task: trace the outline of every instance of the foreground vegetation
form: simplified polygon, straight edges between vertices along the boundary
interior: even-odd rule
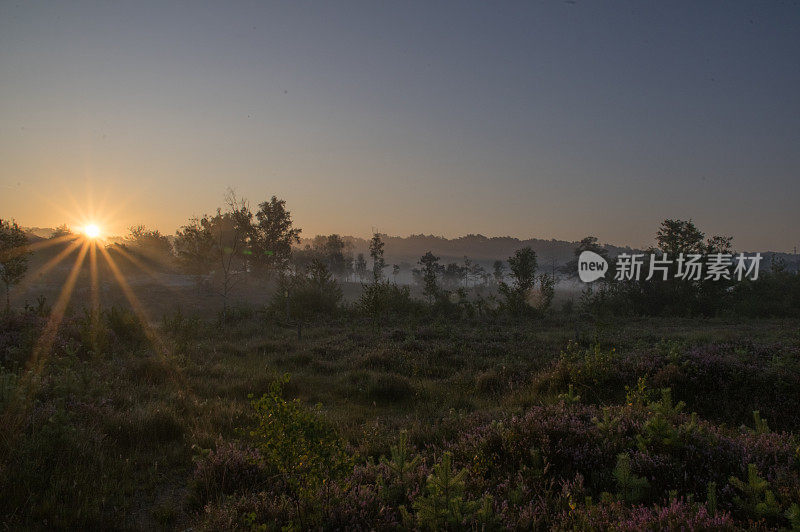
[[[300,339],[282,316],[249,308],[233,308],[215,322],[175,314],[150,328],[125,309],[109,309],[98,319],[79,314],[63,322],[52,350],[42,364],[31,366],[29,356],[47,318],[46,305],[4,317],[0,342],[0,395],[3,431],[0,446],[0,512],[7,527],[174,528],[388,528],[590,528],[614,526],[632,530],[682,525],[703,528],[798,527],[800,516],[800,322],[789,320],[720,320],[642,319],[579,323],[560,317],[520,321],[505,317],[442,319],[427,315],[383,325],[356,310],[307,324]]]

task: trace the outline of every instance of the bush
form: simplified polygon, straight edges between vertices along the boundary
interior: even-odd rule
[[[135,348],[141,347],[147,340],[147,336],[145,330],[145,326],[141,321],[138,315],[131,310],[114,306],[108,311],[104,313],[105,322],[116,338],[118,340]]]
[[[282,316],[299,321],[304,321],[319,315],[330,315],[335,314],[342,297],[341,289],[328,271],[326,266],[318,260],[313,260],[304,274],[285,275],[279,278],[278,285],[269,307],[270,312],[277,316]]]
[[[288,374],[271,384],[270,391],[252,404],[258,418],[258,426],[251,433],[266,464],[280,473],[289,486],[298,494],[302,491],[319,487],[323,481],[339,478],[352,468],[352,460],[343,443],[332,428],[323,419],[319,411],[307,410],[298,399],[287,401],[282,397],[282,387],[289,382]]]

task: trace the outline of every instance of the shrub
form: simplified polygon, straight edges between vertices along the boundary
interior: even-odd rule
[[[251,433],[266,464],[278,471],[298,495],[300,491],[319,487],[323,481],[339,478],[352,468],[352,459],[336,433],[323,419],[319,411],[307,410],[298,399],[287,401],[282,397],[282,387],[289,382],[289,374],[273,382],[268,393],[252,403],[258,418],[258,425]]]
[[[260,467],[261,458],[257,451],[236,444],[232,442],[225,442],[220,439],[217,443],[216,449],[202,449],[195,447],[196,453],[194,459],[196,466],[191,480],[189,484],[189,500],[193,507],[203,506],[208,502],[224,496],[228,496],[243,490],[256,490],[263,485],[266,480],[267,476]]]
[[[141,347],[147,340],[145,326],[134,312],[130,310],[114,306],[104,313],[104,317],[107,325],[114,335],[118,340],[135,348]]]

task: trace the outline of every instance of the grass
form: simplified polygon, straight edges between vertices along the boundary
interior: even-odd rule
[[[23,371],[8,362],[0,377],[1,422],[14,412],[12,405],[23,405],[21,429],[3,439],[0,449],[0,514],[11,528],[85,527],[100,528],[215,528],[228,506],[215,507],[213,493],[202,496],[213,517],[198,504],[192,487],[205,451],[238,444],[247,456],[256,417],[250,401],[268,392],[273,381],[284,373],[292,374],[283,396],[309,407],[320,403],[322,417],[363,461],[388,456],[402,429],[415,448],[449,445],[468,427],[523,414],[530,408],[556,404],[571,383],[582,402],[601,406],[625,404],[625,386],[634,386],[644,370],[651,386],[672,385],[677,397],[707,422],[734,427],[752,423],[751,411],[758,408],[773,428],[797,433],[798,425],[791,411],[796,402],[781,403],[779,393],[790,393],[799,372],[800,322],[789,320],[739,320],[637,319],[578,327],[567,318],[520,322],[431,322],[421,326],[402,322],[378,331],[369,323],[351,319],[310,325],[298,341],[296,331],[265,320],[261,314],[244,312],[225,324],[177,315],[165,319],[158,332],[168,349],[159,353],[148,344],[131,314],[118,310],[108,314],[113,339],[101,354],[69,343],[80,341],[79,327],[66,322],[41,373],[27,390]],[[711,382],[693,349],[707,350],[711,345],[719,352],[721,383],[717,390],[699,388]],[[6,324],[3,334],[26,338],[40,323]],[[243,474],[255,494],[258,474],[243,461]],[[569,357],[570,341],[582,355]],[[735,398],[736,408],[723,408]],[[597,348],[597,357],[584,354]],[[747,364],[758,371],[748,375]]]

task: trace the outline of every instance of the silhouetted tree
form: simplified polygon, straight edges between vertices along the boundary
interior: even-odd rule
[[[578,276],[578,257],[585,251],[591,251],[601,256],[612,266],[608,258],[608,252],[603,246],[598,243],[598,238],[590,235],[580,240],[574,250],[574,257],[558,270],[572,279]]]
[[[160,266],[168,266],[173,260],[173,250],[168,238],[157,230],[148,230],[145,225],[137,225],[129,228],[129,235],[123,240],[123,245],[135,254],[144,258],[149,262],[158,264]]]
[[[656,236],[657,247],[662,252],[674,257],[681,253],[687,254],[698,253],[702,253],[705,251],[703,243],[704,237],[704,233],[699,230],[691,220],[687,221],[668,219],[662,222]]]
[[[56,227],[50,235],[50,239],[59,238],[67,236],[72,235],[72,230],[65,224]]]
[[[227,313],[230,291],[246,270],[248,261],[246,252],[249,239],[253,234],[252,215],[245,200],[237,198],[234,192],[229,190],[226,196],[227,211],[217,210],[216,215],[194,220],[176,233],[175,249],[179,262],[191,272],[197,275],[213,273],[219,282],[221,294],[223,298],[223,313]]]
[[[414,271],[421,276],[423,287],[423,294],[427,297],[429,304],[439,296],[440,292],[437,280],[437,276],[444,272],[444,268],[439,263],[439,258],[429,251],[419,259],[418,264],[423,268]]]
[[[248,249],[250,261],[255,267],[269,274],[283,271],[287,266],[292,253],[292,245],[298,243],[301,229],[293,227],[290,213],[285,207],[285,201],[272,196],[270,200],[259,204],[259,208],[255,215],[255,222],[250,225],[248,237]]]
[[[495,282],[499,285],[503,280],[505,273],[506,266],[502,260],[495,260],[493,264],[493,275]]]
[[[353,259],[345,254],[346,244],[339,234],[332,234],[328,236],[317,235],[314,239],[311,246],[313,253],[317,258],[325,263],[332,276],[342,279],[346,278],[350,269],[350,263]]]
[[[199,276],[210,273],[214,267],[215,253],[215,241],[212,228],[213,224],[212,218],[207,215],[202,218],[193,218],[188,225],[184,226],[176,232],[174,247],[179,264],[185,272]]]
[[[383,276],[383,271],[386,266],[384,256],[384,244],[379,233],[375,233],[371,239],[369,249],[371,257],[373,261],[373,281],[376,283],[382,280]]]
[[[10,312],[10,289],[23,278],[27,270],[27,264],[29,252],[27,245],[27,238],[24,232],[15,221],[4,220],[0,219],[0,277],[6,288],[6,313]]]
[[[367,264],[363,253],[359,253],[357,256],[354,267],[357,278],[362,282],[365,280],[367,272]]]
[[[534,287],[536,282],[536,272],[538,267],[536,254],[529,246],[516,251],[514,255],[507,260],[510,268],[514,285],[510,286],[504,282],[500,282],[499,289],[505,298],[508,308],[514,313],[519,313],[529,307],[527,301],[531,291]]]
[[[449,263],[443,268],[442,277],[446,288],[452,290],[458,287],[459,284],[464,277],[464,267],[456,263]]]
[[[293,320],[297,326],[298,340],[301,336],[302,324],[317,315],[329,315],[335,312],[342,297],[342,291],[322,260],[314,259],[309,265],[305,272],[289,273],[284,272],[278,279],[278,286],[270,306],[273,312],[280,314],[285,313],[287,320]]]

